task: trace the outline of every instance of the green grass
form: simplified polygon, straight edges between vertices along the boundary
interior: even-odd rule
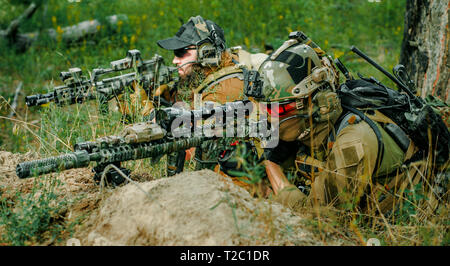
[[[17,192],[13,200],[8,200],[4,198],[0,198],[0,225],[3,225],[5,229],[0,237],[0,242],[12,245],[27,245],[51,240],[51,242],[60,240],[60,236],[64,230],[72,230],[74,224],[65,224],[63,217],[60,213],[67,209],[69,203],[66,199],[61,199],[61,195],[58,191],[60,184],[60,180],[47,178],[45,179],[35,179],[34,185],[31,192],[27,193]]]

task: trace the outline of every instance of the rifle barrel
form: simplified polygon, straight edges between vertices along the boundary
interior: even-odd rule
[[[30,177],[33,175],[40,175],[54,172],[68,169],[84,167],[89,165],[89,154],[85,151],[78,151],[74,152],[52,157],[43,159],[20,163],[16,167],[16,173],[19,178],[25,178]]]
[[[97,151],[89,153],[87,150],[80,150],[53,157],[43,159],[20,163],[16,167],[16,173],[19,178],[25,178],[76,168],[88,167],[89,163],[94,161],[103,165],[120,162],[154,157],[180,150],[184,150],[193,147],[198,146],[204,141],[211,137],[199,137],[181,139],[173,141],[160,143],[153,143],[151,142],[135,144],[136,145],[126,144],[112,145],[106,148],[102,148]]]
[[[45,94],[40,94],[30,95],[25,97],[25,102],[27,106],[35,106],[45,104],[53,100],[54,100],[54,94],[52,93],[49,93]]]

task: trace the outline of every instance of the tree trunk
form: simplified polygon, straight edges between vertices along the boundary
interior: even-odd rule
[[[449,49],[450,37],[448,25],[449,17],[449,0],[407,0],[406,7],[404,35],[403,40],[400,61],[405,66],[418,89],[417,94],[423,97],[430,94],[438,97],[449,104],[449,84],[450,74]]]

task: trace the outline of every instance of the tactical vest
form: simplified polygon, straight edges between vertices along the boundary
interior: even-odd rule
[[[237,78],[244,81],[244,75],[242,69],[237,65],[225,67],[216,72],[213,73],[207,76],[203,82],[194,90],[194,109],[201,109],[203,104],[202,101],[203,95],[210,92],[213,87],[226,80],[233,78]]]
[[[194,90],[194,109],[202,109],[202,96],[206,93],[210,92],[211,88],[223,81],[232,78],[237,78],[244,81],[244,73],[242,69],[243,65],[247,70],[257,70],[261,64],[268,56],[268,55],[262,53],[252,54],[244,50],[240,46],[230,48],[229,52],[237,58],[237,60],[233,59],[235,65],[222,68],[218,71],[213,73],[206,77],[204,81]]]

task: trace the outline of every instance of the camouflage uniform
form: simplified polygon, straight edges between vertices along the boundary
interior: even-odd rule
[[[391,182],[391,175],[397,173],[403,162],[411,156],[415,148],[411,142],[407,152],[403,152],[393,139],[383,129],[384,124],[394,122],[380,113],[366,114],[375,123],[371,126],[356,113],[344,111],[335,90],[338,83],[337,73],[325,53],[307,38],[292,38],[283,44],[261,67],[259,71],[263,79],[262,93],[266,101],[279,102],[285,112],[280,112],[280,144],[275,148],[267,152],[266,162],[267,172],[278,201],[284,204],[295,208],[306,203],[323,205],[332,204],[351,208],[363,205],[367,201],[368,193],[374,190],[377,183],[385,185]],[[384,148],[383,154],[379,154],[378,139],[372,126],[376,127],[381,134],[381,144]],[[297,188],[306,186],[304,184],[312,186],[308,197]],[[295,176],[294,181],[288,182],[285,175],[289,172]]]
[[[329,204],[336,204],[341,205],[357,203],[367,190],[368,186],[379,182],[384,186],[389,180],[388,175],[394,173],[402,164],[406,158],[405,154],[388,134],[379,126],[382,136],[384,148],[384,153],[379,166],[375,169],[377,164],[378,152],[377,138],[372,128],[356,114],[348,113],[341,116],[341,121],[336,121],[332,119],[328,122],[313,124],[313,129],[300,140],[296,140],[294,146],[292,142],[281,142],[279,146],[269,153],[268,159],[282,165],[285,170],[300,175],[295,183],[297,185],[311,184],[310,203]],[[341,129],[335,128],[341,124],[347,124]],[[292,147],[281,152],[278,150],[283,150],[283,146]],[[285,155],[281,157],[274,154],[281,154]],[[336,103],[337,109],[340,103]],[[284,136],[279,136],[283,140]]]

